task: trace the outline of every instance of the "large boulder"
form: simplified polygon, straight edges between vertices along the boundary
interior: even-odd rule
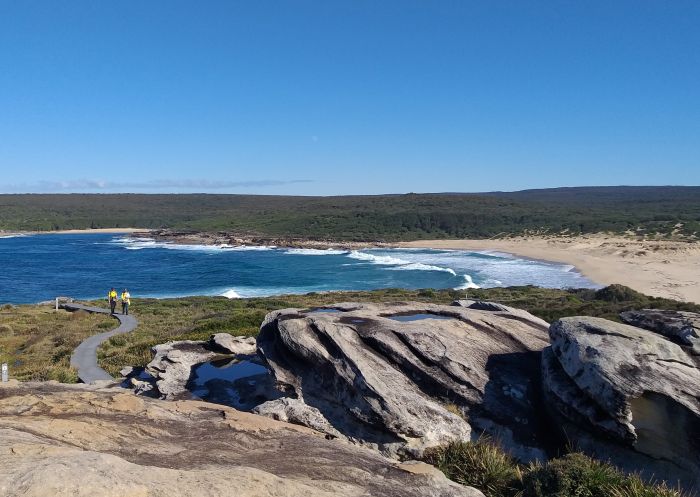
[[[267,314],[258,339],[258,352],[266,361],[279,384],[292,396],[313,409],[304,413],[297,404],[291,407],[280,401],[258,407],[256,411],[279,418],[312,419],[315,427],[323,427],[319,413],[333,429],[326,432],[332,436],[341,434],[350,441],[376,448],[388,455],[417,456],[427,447],[480,435],[484,431],[496,437],[517,456],[524,459],[541,458],[540,433],[547,430],[538,407],[540,372],[540,351],[548,344],[547,323],[523,311],[515,313],[499,308],[485,310],[417,303],[389,305],[349,303],[333,305],[326,309],[310,310],[287,309]]]
[[[548,404],[561,419],[568,438],[575,445],[600,457],[609,458],[626,469],[643,470],[646,474],[671,480],[679,479],[687,485],[700,485],[700,364],[697,356],[665,336],[627,325],[590,317],[572,317],[559,320],[550,326],[551,348],[543,353],[543,386]]]
[[[354,497],[366,496],[459,497],[484,497],[476,490],[449,482],[440,472],[428,471],[419,464],[398,465],[375,452],[336,441],[329,441],[313,430],[276,421],[219,405],[190,401],[170,402],[135,396],[122,390],[83,385],[70,386],[53,383],[13,383],[0,383],[0,495],[8,497],[30,496],[73,497],[223,497],[227,496]]]

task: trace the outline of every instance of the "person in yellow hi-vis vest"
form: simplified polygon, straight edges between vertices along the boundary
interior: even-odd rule
[[[121,294],[122,314],[127,315],[129,314],[130,296],[130,294],[126,288],[125,288]]]
[[[117,293],[115,289],[116,288],[111,288],[111,289],[108,294],[108,299],[110,307],[110,314],[114,314],[115,312],[116,305],[117,301]]]

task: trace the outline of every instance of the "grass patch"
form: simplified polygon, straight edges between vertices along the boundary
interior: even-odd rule
[[[436,466],[449,478],[458,483],[477,488],[483,492],[488,497],[502,497],[513,496],[517,493],[521,476],[519,467],[510,456],[486,438],[483,438],[476,442],[455,442],[445,448],[429,451],[425,461]]]
[[[6,362],[9,366],[10,377],[24,381],[33,380],[37,381],[54,380],[67,383],[77,382],[76,372],[70,366],[70,357],[74,348],[84,339],[105,327],[110,328],[116,326],[116,321],[106,316],[83,313],[71,313],[62,310],[56,311],[50,306],[23,305],[19,306],[3,306],[0,310],[0,362]]]
[[[571,453],[543,464],[520,465],[498,446],[485,437],[475,442],[455,442],[445,447],[431,450],[426,453],[425,461],[439,468],[449,478],[456,482],[479,489],[488,497],[685,497],[684,493],[665,484],[650,483],[637,474],[625,474],[609,463],[595,460],[580,453]]]

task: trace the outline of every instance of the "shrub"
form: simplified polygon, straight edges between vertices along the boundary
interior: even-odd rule
[[[471,486],[480,490],[488,497],[508,497],[514,495],[519,485],[520,471],[514,460],[499,447],[485,437],[476,442],[453,442],[446,447],[427,451],[426,462],[433,464],[449,478],[461,484]]]
[[[485,437],[476,442],[454,442],[447,446],[427,451],[424,458],[426,462],[434,465],[453,481],[479,489],[488,497],[685,497],[684,493],[665,484],[650,484],[637,475],[626,475],[611,464],[593,459],[580,453],[571,453],[543,464],[533,463],[527,466],[520,466],[499,447]]]
[[[572,453],[558,459],[553,459],[543,466],[531,466],[523,478],[523,497],[610,497],[613,488],[618,488],[624,483],[624,476],[610,464],[597,461],[579,453]]]
[[[617,284],[612,284],[595,292],[595,299],[610,302],[644,301],[648,299],[645,295],[625,286]]]
[[[650,485],[646,483],[637,475],[631,475],[626,480],[625,484],[621,487],[612,489],[610,497],[683,497],[684,493],[677,489],[670,488],[664,483],[656,485]]]

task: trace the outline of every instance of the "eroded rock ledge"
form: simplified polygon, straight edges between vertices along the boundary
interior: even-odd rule
[[[678,335],[664,330],[659,334],[643,329],[592,317],[571,317],[556,321],[550,328],[552,346],[543,353],[543,385],[549,407],[568,437],[577,447],[603,459],[610,459],[621,467],[631,470],[644,470],[647,475],[654,475],[673,481],[679,479],[689,486],[700,487],[700,358],[694,353],[693,345],[678,345]]]
[[[388,455],[415,457],[428,447],[469,438],[484,431],[502,440],[517,454],[527,459],[543,457],[541,416],[534,401],[539,398],[540,352],[548,344],[547,323],[523,311],[512,312],[509,308],[478,309],[415,303],[392,305],[341,303],[328,308],[311,311],[291,309],[270,313],[263,324],[258,339],[258,353],[265,359],[276,379],[297,401],[277,400],[259,406],[255,411],[281,419],[307,420],[330,435],[347,437],[351,441],[375,448]]]

